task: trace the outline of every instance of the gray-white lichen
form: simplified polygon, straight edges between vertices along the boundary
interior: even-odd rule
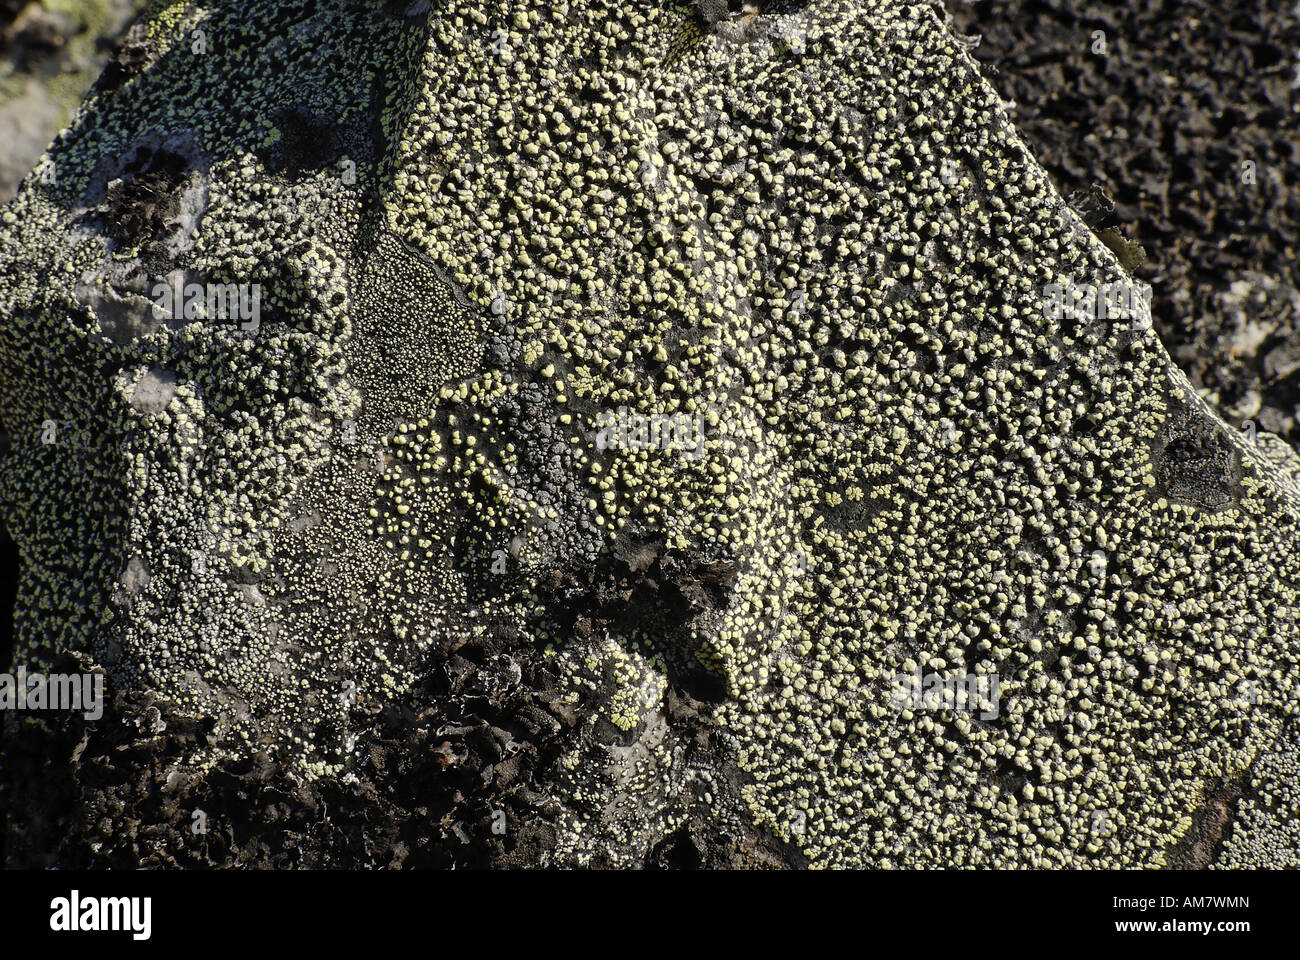
[[[191,766],[264,745],[314,778],[346,777],[365,748],[348,730],[354,702],[419,704],[422,658],[450,634],[501,631],[555,665],[562,701],[591,707],[547,779],[555,863],[638,863],[698,805],[772,833],[819,866],[1158,866],[1189,828],[1211,782],[1246,779],[1259,785],[1223,852],[1225,866],[1295,864],[1295,841],[1278,820],[1291,808],[1297,682],[1297,458],[1275,439],[1241,437],[1200,403],[1153,333],[1142,301],[1100,322],[1079,308],[1048,316],[1044,288],[1131,283],[1114,256],[1055,194],[966,52],[926,6],[871,0],[812,0],[701,14],[692,4],[600,0],[508,5],[449,0],[404,10],[382,2],[159,4],[137,29],[157,52],[122,88],[91,98],[4,211],[0,245],[0,418],[14,441],[2,464],[4,517],[20,549],[19,656],[37,663],[57,649],[88,652],[119,686],[143,686],[219,724]],[[158,318],[148,290],[175,271],[192,284],[260,284],[261,320],[252,330],[204,316]],[[690,587],[643,583],[600,599],[601,630],[565,618],[605,556],[653,541],[659,568],[694,571]],[[923,674],[997,677],[996,715],[895,701],[897,677]],[[702,457],[656,442],[597,443],[602,417],[621,408],[646,417],[699,417]],[[666,716],[682,682],[721,732],[729,756],[696,763]]]

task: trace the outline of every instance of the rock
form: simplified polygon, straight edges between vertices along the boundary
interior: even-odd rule
[[[1286,343],[1269,350],[1264,359],[1264,371],[1271,378],[1280,379],[1289,377],[1300,370],[1300,343]]]
[[[1262,402],[1262,397],[1257,391],[1247,390],[1232,403],[1223,407],[1224,417],[1230,422],[1239,422],[1253,418],[1261,408]]]
[[[575,865],[1148,867],[1213,856],[1244,793],[1221,783],[1275,747],[1295,709],[1300,457],[1266,432],[1249,441],[1202,402],[1154,332],[1130,274],[1052,187],[967,50],[927,7],[853,0],[764,5],[714,28],[690,8],[583,0],[573,9],[457,0],[410,12],[383,2],[265,2],[160,13],[134,32],[125,86],[104,85],[49,150],[58,181],[29,180],[0,218],[1,418],[14,438],[0,468],[0,505],[21,557],[15,662],[49,664],[74,656],[105,669],[112,698],[101,717],[24,730],[5,758],[15,788],[1,793],[14,864],[84,865],[447,866]],[[153,324],[107,323],[101,312],[178,275],[186,307]],[[214,316],[209,291],[231,284],[258,318]],[[42,439],[46,420],[72,421],[90,441],[74,450]],[[194,808],[216,824],[200,850],[187,841]],[[1273,840],[1231,853],[1248,864],[1276,860]],[[120,585],[125,557],[148,573]]]
[[[1295,341],[1299,311],[1289,303],[1300,283],[1294,239],[1300,232],[1300,194],[1286,186],[1300,179],[1294,52],[1300,48],[1300,28],[1291,5],[1246,14],[1210,0],[1079,4],[1058,0],[1012,0],[975,4],[951,0],[946,3],[956,31],[981,38],[971,54],[986,67],[999,94],[1020,104],[1016,121],[1029,148],[1068,196],[1095,187],[1113,199],[1115,223],[1146,250],[1147,259],[1138,272],[1156,286],[1152,307],[1156,329],[1194,384],[1227,395],[1250,389],[1264,394],[1265,403],[1288,410],[1300,401],[1300,370],[1271,383],[1260,363],[1261,330]]]
[[[0,201],[9,201],[46,147],[67,121],[108,58],[107,44],[116,39],[144,5],[143,0],[83,0],[78,4],[9,0],[0,11],[0,73],[5,82],[0,91],[0,143],[5,144],[0,166]]]

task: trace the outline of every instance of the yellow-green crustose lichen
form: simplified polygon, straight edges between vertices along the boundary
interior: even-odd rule
[[[385,701],[409,689],[417,651],[448,631],[511,627],[525,643],[549,644],[575,693],[602,703],[556,779],[559,862],[638,862],[678,821],[687,795],[714,800],[717,777],[684,762],[663,719],[670,675],[685,659],[718,680],[709,715],[728,732],[748,816],[822,866],[1158,866],[1189,824],[1212,779],[1258,777],[1295,705],[1297,524],[1300,502],[1292,451],[1232,433],[1193,395],[1136,305],[1103,322],[1044,311],[1044,287],[1129,282],[1112,253],[1066,208],[1010,126],[970,58],[925,5],[837,0],[770,4],[708,23],[688,4],[600,1],[500,5],[450,0],[398,10],[380,3],[252,4],[239,15],[193,3],[155,22],[176,41],[114,98],[90,104],[42,162],[58,165],[57,187],[33,177],[4,216],[0,413],[16,442],[4,470],[6,517],[25,559],[18,622],[23,649],[87,648],[123,683],[144,683],[222,719],[234,736],[277,743],[318,776],[346,771],[351,744],[338,689]],[[651,618],[622,636],[561,636],[541,592],[549,571],[594,565],[616,539],[655,536],[669,556],[730,571],[724,600],[668,629]],[[262,319],[255,331],[145,318],[145,288],[132,263],[209,281],[263,284]],[[185,160],[171,176],[178,229],[113,245],[102,222],[141,145]],[[1001,692],[996,716],[895,706],[895,678],[916,673],[995,675]],[[618,410],[700,424],[701,456],[655,442],[597,443],[602,418]],[[80,456],[40,439],[44,420],[76,420],[99,442]],[[1284,838],[1228,846],[1232,863],[1271,862]],[[202,28],[207,52],[195,55],[186,37]]]

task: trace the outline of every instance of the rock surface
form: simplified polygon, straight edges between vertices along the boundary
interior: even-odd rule
[[[955,31],[981,38],[973,52],[1002,98],[1013,105],[1011,117],[1037,159],[1067,196],[1099,186],[1113,199],[1105,221],[1135,238],[1147,255],[1136,274],[1157,287],[1152,309],[1156,330],[1183,371],[1235,427],[1246,420],[1295,444],[1300,437],[1300,248],[1300,196],[1293,187],[1300,173],[1300,4],[1254,9],[1206,0],[1146,0],[1076,3],[1069,0],[1001,0],[991,3],[948,0]]]
[[[5,146],[0,156],[0,203],[12,199],[20,182],[66,123],[105,65],[113,44],[145,6],[144,0],[0,0],[0,142]]]
[[[299,865],[1024,866],[1295,865],[1289,724],[1296,713],[1298,457],[1275,436],[1232,430],[1200,400],[1158,339],[1142,296],[1052,305],[1053,289],[1134,291],[1122,244],[1107,243],[1053,190],[964,45],[926,6],[839,0],[729,8],[587,0],[565,4],[300,2],[160,6],[133,29],[123,53],[2,215],[0,226],[0,418],[12,438],[0,469],[5,520],[21,556],[14,663],[102,670],[114,695],[102,718],[4,716],[8,862],[19,865]],[[899,702],[910,677],[966,678],[990,703]]]

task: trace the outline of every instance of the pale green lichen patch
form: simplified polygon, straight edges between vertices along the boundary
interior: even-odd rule
[[[450,0],[417,17],[390,17],[380,4],[268,5],[264,20],[191,5],[153,22],[177,41],[118,97],[84,115],[48,158],[70,173],[52,190],[33,182],[7,211],[0,358],[15,375],[0,392],[0,412],[17,443],[4,468],[6,515],[25,558],[19,636],[32,651],[48,640],[119,657],[118,681],[152,684],[248,736],[288,742],[317,777],[349,769],[343,686],[378,702],[411,696],[435,639],[502,628],[514,643],[542,645],[587,713],[554,767],[558,862],[637,864],[695,808],[738,811],[821,866],[1156,866],[1195,820],[1208,784],[1254,772],[1296,710],[1297,460],[1266,436],[1251,445],[1198,402],[1136,305],[1098,323],[1075,307],[1051,316],[1045,287],[1131,282],[1112,254],[1058,198],[961,46],[925,6],[841,0],[764,5],[756,14],[709,23],[690,5],[588,2],[510,7]],[[140,297],[110,261],[124,248],[215,282],[261,282],[266,291],[257,332],[164,322],[114,342],[71,290],[86,272]],[[198,234],[137,228],[119,250],[103,223],[115,196],[101,179],[159,176]],[[999,692],[987,709],[899,700],[900,677],[957,675]],[[57,414],[91,420],[106,449],[72,467],[60,447],[38,447],[41,421]],[[722,728],[729,759],[691,762],[676,697],[689,687],[691,718]],[[59,555],[94,517],[112,534],[95,565],[69,573]],[[135,391],[153,369],[175,376],[175,394],[142,405]],[[210,28],[211,60],[187,61],[180,39],[198,23]],[[130,173],[136,143],[184,160]],[[1234,842],[1229,858],[1274,857]]]

